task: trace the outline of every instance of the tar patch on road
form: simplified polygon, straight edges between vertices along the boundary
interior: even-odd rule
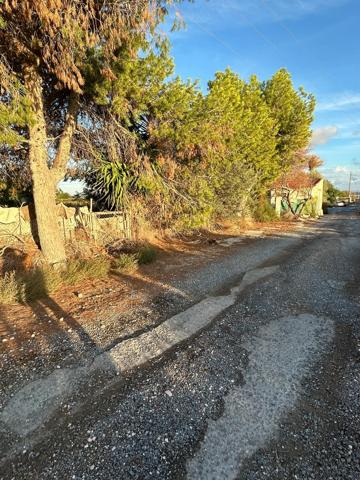
[[[225,404],[223,415],[218,420],[209,422],[205,437],[198,451],[187,465],[188,479],[195,480],[231,480],[236,478],[237,473],[243,462],[271,439],[277,431],[281,417],[295,405],[301,390],[301,382],[329,344],[333,337],[333,321],[307,314],[302,314],[273,321],[260,328],[256,335],[246,340],[244,346],[250,353],[248,366],[245,371],[245,385],[239,388],[234,388],[224,400]]]
[[[295,410],[282,419],[279,429],[279,436],[267,446],[260,449],[244,463],[243,467],[236,480],[256,480],[260,479],[271,480],[279,479],[318,480],[360,480],[360,371],[358,338],[360,327],[356,333],[351,325],[339,325],[336,330],[335,342],[326,357],[317,364],[314,376],[303,384],[305,392],[299,400]]]

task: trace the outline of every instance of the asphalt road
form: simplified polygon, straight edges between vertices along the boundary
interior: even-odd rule
[[[175,286],[189,294],[195,292],[193,300],[198,302],[207,294],[214,298],[225,298],[247,269],[275,267],[246,288],[238,289],[235,300],[224,304],[224,308],[203,330],[151,359],[139,368],[124,373],[98,372],[62,397],[58,408],[31,432],[21,428],[20,403],[17,425],[15,408],[9,424],[4,416],[0,418],[2,460],[0,466],[0,479],[235,479],[239,480],[338,479],[360,480],[360,216],[353,207],[335,209],[312,227],[285,237],[255,241],[246,247],[238,246],[240,251]],[[30,408],[37,400],[35,386],[22,401]],[[55,388],[54,383],[42,383],[42,391]],[[257,259],[257,265],[252,264],[250,258]],[[71,375],[61,377],[71,382]]]

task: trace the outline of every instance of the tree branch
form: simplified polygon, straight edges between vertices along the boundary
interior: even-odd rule
[[[61,135],[56,155],[51,169],[53,173],[55,182],[60,181],[65,175],[68,162],[70,158],[72,139],[76,126],[77,116],[79,109],[78,94],[73,92],[70,94],[68,110],[63,131]]]

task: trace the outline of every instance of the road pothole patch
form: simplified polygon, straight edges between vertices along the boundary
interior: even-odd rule
[[[302,314],[273,321],[262,327],[255,336],[246,340],[244,346],[250,353],[248,366],[244,373],[245,384],[232,390],[230,394],[225,398],[224,413],[218,420],[209,422],[208,428],[199,450],[187,465],[188,478],[192,480],[235,479],[244,460],[252,455],[276,434],[277,427],[283,415],[295,406],[301,388],[301,382],[313,364],[318,360],[334,335],[334,326],[331,320],[326,319],[307,314]]]

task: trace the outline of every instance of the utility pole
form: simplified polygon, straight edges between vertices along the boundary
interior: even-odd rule
[[[348,191],[349,203],[351,203],[351,188],[352,176],[352,172],[350,172],[349,179],[349,187]]]

